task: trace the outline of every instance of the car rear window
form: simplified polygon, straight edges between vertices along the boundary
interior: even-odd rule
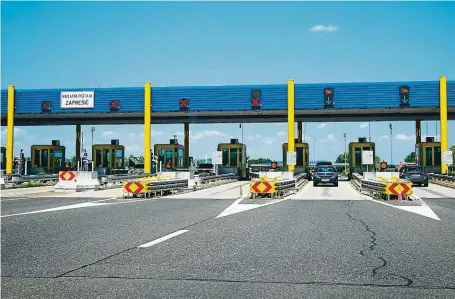
[[[335,168],[333,167],[318,167],[317,170],[317,172],[336,172]]]
[[[405,169],[408,171],[423,171],[421,167],[409,167],[409,166]]]

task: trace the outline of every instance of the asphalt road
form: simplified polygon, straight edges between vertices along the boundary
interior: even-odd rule
[[[435,186],[416,191],[438,216],[438,220],[370,201],[359,195],[345,182],[340,182],[339,188],[307,185],[301,192],[284,201],[220,218],[215,218],[237,201],[233,194],[243,183],[236,183],[199,193],[196,199],[194,194],[153,200],[114,200],[111,195],[79,198],[72,195],[2,201],[2,261],[2,298],[455,298],[455,204],[454,191]],[[155,244],[150,242],[172,234],[171,238]],[[68,205],[74,208],[54,210]],[[46,209],[52,210],[28,214]]]

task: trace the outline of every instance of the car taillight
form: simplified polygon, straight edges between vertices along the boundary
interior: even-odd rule
[[[403,171],[402,176],[405,176],[407,174],[404,172]]]
[[[428,176],[428,173],[426,172],[423,173],[424,176]]]
[[[336,177],[337,177],[337,173],[334,173],[333,176]]]

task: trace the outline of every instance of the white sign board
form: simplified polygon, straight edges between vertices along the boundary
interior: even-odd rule
[[[217,165],[221,165],[222,163],[222,151],[218,151],[213,153],[212,154],[212,164]]]
[[[362,164],[365,165],[374,165],[374,158],[373,151],[362,151]]]
[[[449,150],[445,151],[444,150],[442,157],[442,164],[453,165],[453,152]]]
[[[94,108],[94,91],[62,91],[60,100],[61,100],[60,108],[65,109],[87,109]]]
[[[287,165],[296,165],[296,152],[289,152],[288,150],[287,155]]]

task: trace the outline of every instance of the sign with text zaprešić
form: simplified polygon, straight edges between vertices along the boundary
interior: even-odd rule
[[[60,108],[65,109],[87,109],[94,108],[94,91],[61,91],[61,103]]]

